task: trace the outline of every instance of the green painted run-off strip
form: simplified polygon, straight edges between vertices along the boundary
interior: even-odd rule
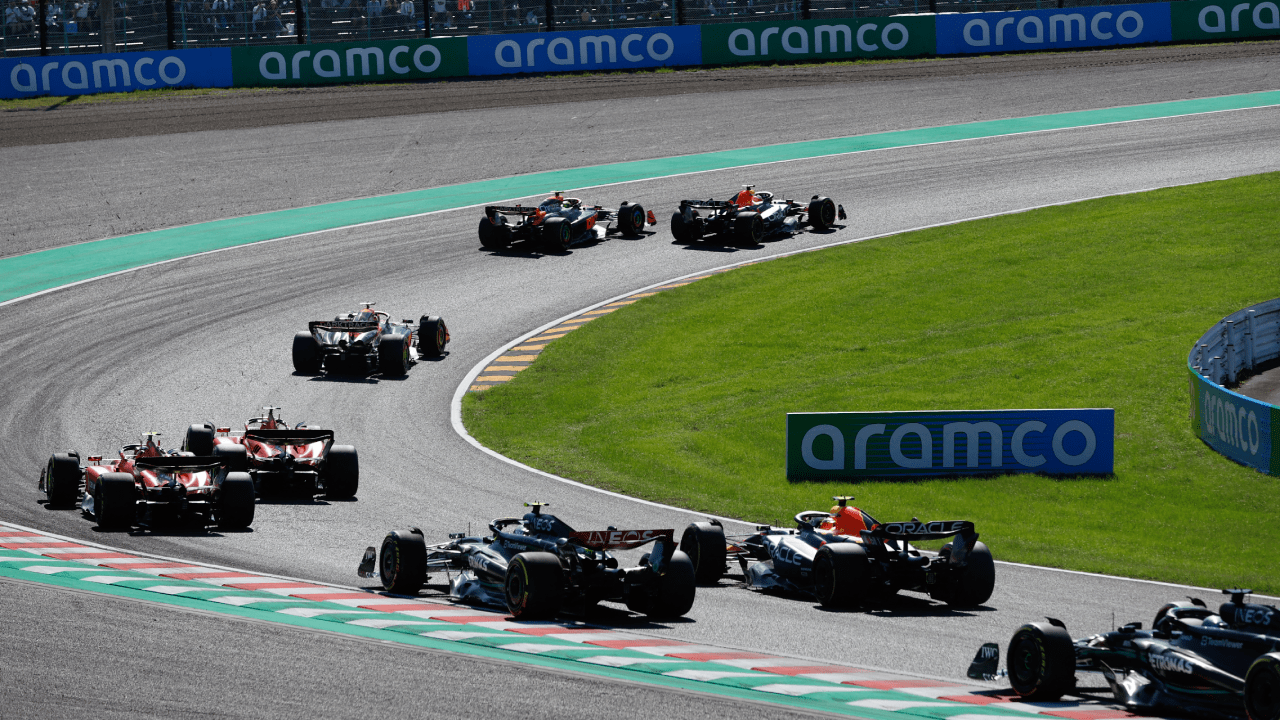
[[[579,188],[832,155],[1188,115],[1280,105],[1280,91],[1265,92],[1017,118],[757,147],[544,172],[285,210],[99,240],[0,259],[0,302],[120,271],[210,251],[302,234],[534,195],[553,189]]]

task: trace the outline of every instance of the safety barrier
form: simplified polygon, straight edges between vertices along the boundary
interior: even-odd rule
[[[1187,357],[1190,376],[1192,429],[1202,441],[1229,458],[1272,475],[1280,475],[1280,453],[1273,453],[1273,448],[1280,448],[1280,408],[1233,392],[1223,386],[1238,382],[1255,368],[1280,359],[1280,299],[1275,299],[1233,313],[1216,324],[1200,338]]]

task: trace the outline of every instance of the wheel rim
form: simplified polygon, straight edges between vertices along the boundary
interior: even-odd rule
[[[522,572],[518,572],[516,567],[513,566],[508,574],[506,586],[508,603],[514,608],[519,606],[525,594],[525,585]]]
[[[560,229],[560,233],[561,245],[566,248],[569,246],[571,238],[571,230],[569,224],[561,224]]]
[[[752,231],[752,240],[758,243],[763,234],[763,225],[761,220],[757,217],[753,219],[751,227]]]
[[[834,594],[834,575],[830,561],[824,556],[816,559],[814,566],[814,575],[815,593],[820,601],[826,602],[832,599]]]
[[[394,584],[396,572],[396,553],[394,544],[387,544],[383,549],[380,566],[381,574],[384,584],[389,586]]]
[[[409,361],[410,359],[409,354],[410,342],[404,342],[402,349],[402,369],[407,369],[409,365]]]
[[[1247,703],[1250,716],[1269,720],[1280,715],[1280,675],[1273,664],[1272,666],[1263,668],[1250,689],[1254,692],[1247,692]]]
[[[821,211],[824,225],[830,225],[834,223],[835,219],[835,213],[834,202],[828,201],[824,203]]]
[[[436,348],[437,352],[442,351],[445,345],[445,330],[443,324],[437,324],[436,341]]]
[[[1037,667],[1039,663],[1039,653],[1035,643],[1025,637],[1019,639],[1015,645],[1009,665],[1009,671],[1018,682],[1024,687],[1034,685],[1037,678]]]

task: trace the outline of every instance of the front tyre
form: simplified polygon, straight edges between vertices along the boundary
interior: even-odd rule
[[[624,202],[617,212],[617,219],[618,227],[622,235],[632,237],[641,235],[645,222],[645,210],[640,204],[630,204]]]
[[[379,556],[379,568],[382,585],[388,591],[396,594],[415,595],[427,580],[425,543],[422,533],[411,530],[389,532],[384,539]]]
[[[548,552],[525,552],[515,556],[508,567],[505,582],[505,593],[507,608],[516,620],[550,619],[556,615],[562,606],[565,588],[562,568],[558,557]]]
[[[975,607],[987,602],[993,593],[995,581],[995,570],[993,558],[989,549],[984,543],[978,541],[968,555],[967,563],[956,578],[954,587],[948,601],[949,605],[960,607]]]
[[[545,251],[553,253],[567,252],[572,243],[572,224],[560,217],[554,217],[545,219],[543,225],[542,238]]]
[[[1011,639],[1006,660],[1009,681],[1013,689],[1023,700],[1052,702],[1073,689],[1075,680],[1075,653],[1071,639],[1065,629],[1048,623],[1031,623],[1021,627]]]
[[[425,316],[420,317],[418,335],[418,352],[420,357],[441,357],[450,338],[444,320],[438,316]]]
[[[318,374],[322,363],[322,359],[317,342],[311,333],[307,331],[301,331],[296,333],[293,340],[292,355],[293,366],[297,373],[311,375]]]
[[[697,582],[704,585],[715,585],[724,574],[727,558],[727,547],[723,527],[710,523],[691,523],[685,530],[680,541],[679,549],[688,556],[694,568]]]
[[[814,594],[823,607],[838,608],[848,608],[860,605],[860,594],[866,583],[869,572],[869,561],[864,549],[858,544],[841,542],[824,545],[818,551],[813,564]]]
[[[837,216],[836,204],[828,197],[813,197],[808,206],[808,221],[815,230],[824,230],[829,228],[836,222]]]
[[[226,477],[220,487],[215,510],[215,515],[218,527],[224,529],[245,529],[252,525],[255,512],[255,487],[249,474],[242,472],[230,472]]]
[[[739,212],[734,220],[733,233],[735,242],[740,245],[752,246],[759,245],[764,237],[764,225],[759,213],[751,211]]]
[[[66,507],[74,505],[79,496],[79,492],[82,474],[80,469],[78,457],[64,453],[56,453],[51,456],[45,471],[45,491],[49,504],[56,507]]]
[[[688,613],[694,603],[697,583],[694,565],[689,556],[678,549],[665,565],[665,572],[654,579],[655,585],[647,607],[643,612],[650,617],[667,619],[682,617]]]
[[[378,348],[379,368],[384,377],[402,377],[407,374],[410,362],[410,344],[408,335],[391,335],[387,334],[380,337]]]
[[[359,468],[358,455],[354,446],[344,445],[340,446],[336,445],[331,447],[325,461],[323,472],[323,480],[326,497],[330,499],[348,499],[354,497],[358,491],[359,479]]]
[[[1280,653],[1271,653],[1257,658],[1247,671],[1244,692],[1244,705],[1249,720],[1280,720]]]

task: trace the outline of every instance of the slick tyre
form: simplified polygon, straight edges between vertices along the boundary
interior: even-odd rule
[[[249,474],[242,472],[231,472],[226,476],[218,492],[215,516],[218,527],[224,529],[245,529],[252,525],[255,512],[255,487]]]
[[[640,204],[632,204],[624,202],[617,212],[617,221],[619,230],[623,236],[634,237],[641,235],[645,222],[645,210]]]
[[[293,340],[292,355],[293,367],[297,373],[312,375],[320,373],[322,359],[319,351],[319,347],[311,333],[306,331],[298,331]]]
[[[978,607],[989,600],[993,592],[995,583],[995,568],[993,558],[989,549],[985,544],[979,541],[969,553],[967,563],[956,578],[956,583],[947,604],[958,607]]]
[[[336,445],[331,447],[325,461],[323,472],[323,480],[326,497],[330,499],[348,499],[354,497],[358,491],[359,481],[359,463],[356,448],[348,445]]]
[[[137,490],[133,476],[126,473],[106,473],[99,479],[94,500],[94,514],[100,528],[107,530],[129,529],[134,523],[136,518]]]
[[[723,527],[710,523],[691,523],[685,530],[680,541],[679,548],[690,560],[694,568],[697,584],[715,585],[724,574],[727,557],[727,547]]]
[[[45,490],[49,505],[56,507],[66,507],[73,506],[78,498],[82,474],[80,469],[78,457],[65,453],[56,453],[51,456],[45,471]]]
[[[563,603],[565,588],[563,572],[559,559],[553,554],[545,552],[527,552],[516,555],[508,566],[505,582],[505,594],[508,610],[516,620],[550,619],[557,614]]]
[[[837,218],[837,211],[835,203],[828,197],[814,197],[808,205],[808,223],[816,230],[824,230],[833,226]]]
[[[665,572],[654,579],[655,585],[647,607],[643,612],[650,617],[667,619],[682,617],[688,613],[695,601],[697,580],[694,566],[689,556],[678,549],[666,564]]]
[[[424,538],[422,534],[413,530],[403,530],[389,532],[382,544],[379,556],[379,569],[382,585],[387,591],[398,594],[413,595],[417,593],[426,581],[426,552]]]
[[[869,572],[869,562],[865,550],[855,543],[833,543],[820,547],[813,562],[814,595],[825,608],[850,608],[860,605],[860,595],[866,584]]]
[[[247,472],[248,468],[247,450],[243,444],[223,444],[214,446],[211,453],[212,456],[220,458],[226,467],[228,472],[235,473]]]
[[[215,429],[206,423],[190,425],[184,439],[183,450],[188,451],[198,456],[209,456],[213,455]]]
[[[704,222],[697,210],[691,210],[692,220],[686,219],[681,211],[674,212],[671,219],[671,232],[676,241],[685,243],[694,242],[700,240],[703,234]]]
[[[1280,720],[1280,653],[1271,653],[1257,658],[1247,671],[1244,692],[1244,705],[1249,720]]]
[[[1075,654],[1071,638],[1063,628],[1047,623],[1032,623],[1023,626],[1012,636],[1007,653],[1008,678],[1013,689],[1023,700],[1053,702],[1073,689],[1075,681]]]
[[[418,336],[418,353],[420,357],[438,357],[442,356],[449,340],[449,336],[446,324],[441,317],[424,315],[420,317]]]
[[[407,374],[410,363],[410,344],[408,336],[402,336],[385,334],[380,337],[378,348],[379,368],[384,377],[402,377]]]
[[[497,225],[486,217],[481,219],[478,231],[480,242],[483,247],[490,250],[505,250],[511,245],[511,228],[506,225]]]
[[[746,211],[738,214],[734,220],[733,233],[733,238],[736,244],[747,246],[759,245],[764,236],[764,226],[759,214],[751,211]]]
[[[544,251],[551,253],[560,253],[568,251],[572,243],[572,225],[563,218],[555,217],[546,219],[543,224],[543,231],[542,238]]]

